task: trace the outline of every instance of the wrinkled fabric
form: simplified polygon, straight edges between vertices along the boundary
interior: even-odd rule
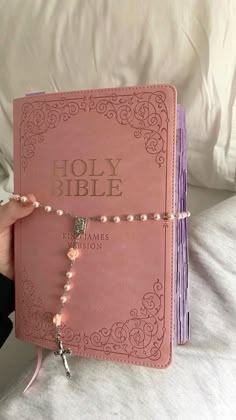
[[[50,352],[46,351],[41,371],[32,387],[23,395],[23,390],[30,378],[35,367],[35,362],[30,365],[19,378],[13,378],[12,385],[0,398],[0,420],[22,419],[53,420],[64,417],[73,420],[113,420],[208,420],[235,419],[236,399],[236,269],[235,261],[236,257],[235,241],[236,235],[236,195],[192,218],[189,231],[191,302],[191,343],[176,347],[172,365],[163,370],[72,356],[69,361],[73,376],[69,383],[65,376],[61,362]]]
[[[187,116],[189,181],[191,184],[220,189],[236,190],[236,57],[235,50],[236,28],[236,2],[232,0],[191,0],[185,1],[163,0],[122,0],[116,1],[98,0],[70,0],[66,2],[57,0],[46,1],[42,0],[0,0],[0,55],[1,59],[0,74],[0,94],[2,109],[0,116],[0,176],[1,184],[0,195],[4,196],[13,189],[12,100],[29,92],[38,91],[55,92],[59,91],[142,84],[173,83],[178,89],[178,101],[186,108]]]

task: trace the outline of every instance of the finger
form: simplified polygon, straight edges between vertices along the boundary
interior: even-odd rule
[[[0,232],[7,227],[15,223],[16,221],[17,220],[27,216],[32,213],[35,208],[33,206],[30,202],[21,204],[23,203],[20,202],[15,200],[11,200],[2,206],[0,206]],[[35,195],[31,194],[27,194],[27,198],[32,201],[36,201]]]

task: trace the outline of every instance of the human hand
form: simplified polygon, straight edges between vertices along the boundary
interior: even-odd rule
[[[23,203],[19,201],[14,200],[10,200],[5,204],[0,207],[0,272],[10,279],[14,279],[14,254],[13,231],[13,226],[16,221],[17,220],[27,216],[32,213],[35,208],[33,207],[32,203]],[[35,201],[36,199],[32,193],[26,196],[30,200]]]

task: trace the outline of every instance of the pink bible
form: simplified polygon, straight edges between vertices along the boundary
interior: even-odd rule
[[[176,213],[176,184],[177,101],[175,88],[170,85],[152,85],[32,95],[14,99],[14,193],[23,196],[33,192],[39,202],[51,207],[52,211],[48,212],[41,208],[35,209],[31,215],[16,222],[14,231],[16,296],[15,301],[16,318],[15,335],[20,339],[33,343],[40,348],[56,350],[54,315],[59,311],[68,264],[67,250],[74,244],[73,222],[67,213],[98,220],[88,220],[86,228],[78,243],[79,255],[73,266],[70,288],[61,319],[61,333],[64,347],[71,348],[72,356],[76,355],[163,369],[171,363],[176,321],[176,297],[182,294],[176,292],[176,223],[186,223],[187,213]],[[119,218],[117,223],[111,220],[104,223],[99,220],[102,216]],[[54,209],[61,209],[63,214],[59,217]],[[139,218],[134,215],[150,216]]]

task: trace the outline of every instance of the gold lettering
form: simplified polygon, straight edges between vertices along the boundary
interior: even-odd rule
[[[91,196],[104,196],[105,194],[105,192],[104,192],[100,194],[98,194],[97,189],[97,182],[100,180],[96,179],[92,179],[91,182],[92,187],[92,191]]]
[[[62,176],[61,174],[60,176],[64,177],[67,176],[67,162],[69,161],[65,160],[59,161],[58,160],[54,160],[53,163],[53,176],[58,176],[60,175],[56,173],[56,172],[60,170],[63,170]],[[57,162],[64,162],[63,165],[64,166],[58,166]]]
[[[76,180],[77,186],[77,193],[74,195],[79,196],[84,196],[88,195],[88,190],[87,185],[88,187],[88,181],[83,179],[81,180]],[[81,188],[82,189],[85,190],[85,193],[83,194],[80,193]]]
[[[62,185],[63,187],[63,181],[61,180],[56,180],[53,182],[52,191],[52,196],[61,196],[63,194],[63,190]],[[56,190],[59,190],[59,194],[56,194]]]
[[[96,173],[98,174],[95,174],[95,162],[98,160],[96,159],[89,159],[91,162],[91,172],[90,176],[100,176],[104,175],[104,171],[100,172],[100,174]]]
[[[67,183],[67,194],[64,195],[66,196],[71,196],[71,182],[72,180],[71,179],[68,179],[64,181]]]
[[[111,196],[121,196],[122,194],[122,192],[121,192],[118,194],[114,194],[112,193],[113,189],[115,189],[119,191],[119,189],[120,185],[119,184],[123,184],[121,179],[107,179],[108,183],[108,194],[106,195]],[[119,185],[115,185],[115,182],[118,182],[118,184]]]
[[[71,170],[74,176],[79,177],[85,174],[87,170],[87,165],[85,161],[81,159],[75,159],[77,160],[73,160],[71,164]],[[75,169],[74,166],[76,165],[81,166],[81,164],[84,168],[81,173],[75,173]]]
[[[111,172],[110,176],[117,176],[116,172],[115,171],[115,170],[122,159],[117,159],[117,162],[115,166],[112,162],[114,160],[112,159],[105,159],[110,165],[112,169],[112,174]]]

